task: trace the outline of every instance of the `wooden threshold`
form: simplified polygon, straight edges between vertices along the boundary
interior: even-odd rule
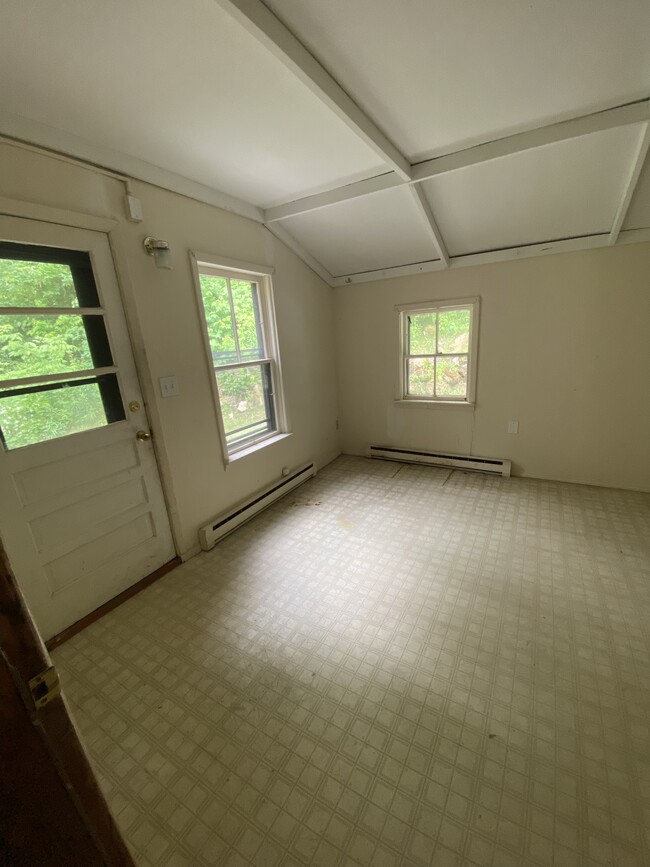
[[[181,558],[177,556],[102,605],[45,642],[48,652],[60,646],[75,635],[120,605],[124,602],[149,586],[182,563]]]

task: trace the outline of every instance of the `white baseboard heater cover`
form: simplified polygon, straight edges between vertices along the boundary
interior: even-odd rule
[[[222,538],[253,517],[276,501],[290,492],[316,474],[315,464],[311,463],[302,468],[291,472],[285,478],[254,495],[220,516],[199,530],[199,541],[203,550],[209,550]]]
[[[433,452],[418,451],[399,448],[375,446],[370,445],[367,453],[369,458],[420,464],[481,472],[499,475],[505,477],[511,477],[511,460],[456,455]]]

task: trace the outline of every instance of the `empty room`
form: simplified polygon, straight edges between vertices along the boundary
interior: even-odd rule
[[[410,0],[131,0],[3,0],[0,33],[0,865],[18,867],[647,867],[650,862],[650,6],[646,0]]]

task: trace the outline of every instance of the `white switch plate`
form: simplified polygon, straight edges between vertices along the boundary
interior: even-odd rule
[[[518,434],[519,422],[515,420],[508,421],[507,432],[510,434]]]
[[[176,376],[167,376],[159,379],[160,391],[163,398],[179,395],[179,390],[178,381]]]

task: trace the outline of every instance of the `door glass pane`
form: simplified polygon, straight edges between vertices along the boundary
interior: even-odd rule
[[[443,311],[438,314],[438,353],[468,353],[469,347],[470,310],[465,309]]]
[[[417,396],[428,396],[433,397],[434,393],[435,359],[430,359],[409,359],[407,371],[407,394]]]
[[[436,393],[437,397],[466,397],[467,393],[467,356],[445,356],[436,358]]]
[[[6,449],[13,449],[106,425],[107,418],[99,382],[76,385],[68,383],[40,391],[14,394],[10,391],[0,395],[0,428]]]
[[[60,307],[73,308],[79,306],[71,269],[69,265],[49,262],[27,261],[0,258],[0,307]]]
[[[237,358],[234,332],[228,293],[227,280],[224,278],[201,274],[200,282],[212,358],[215,365],[219,365],[237,362]]]
[[[14,315],[0,316],[0,379],[11,379],[73,372],[95,367],[91,353],[83,317],[74,315]],[[101,324],[101,317],[86,317],[95,319]]]
[[[414,314],[409,316],[409,350],[408,354],[413,355],[436,354],[436,313],[429,313],[427,314]]]
[[[249,281],[231,279],[231,287],[241,358],[240,360],[245,361],[253,359],[262,358],[264,351],[259,319],[257,284]]]
[[[220,402],[227,444],[231,446],[249,438],[273,429],[273,423],[267,408],[269,404],[268,392],[268,365],[254,365],[250,367],[216,371]]]

